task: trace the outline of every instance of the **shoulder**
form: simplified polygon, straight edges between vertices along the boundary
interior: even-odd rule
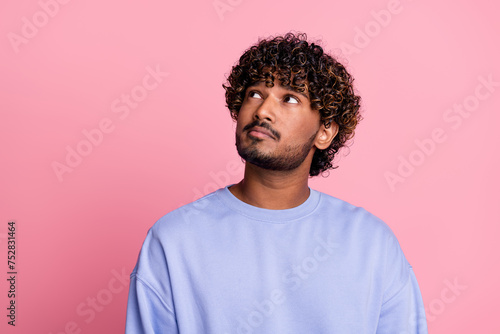
[[[184,233],[196,226],[192,225],[201,224],[215,218],[219,211],[220,213],[222,204],[217,195],[221,188],[194,201],[184,205],[166,214],[156,221],[150,229],[150,233],[157,236],[163,236],[167,234],[173,234]]]
[[[328,194],[320,192],[320,201],[318,209],[319,214],[323,215],[330,216],[332,221],[337,225],[343,228],[351,230],[358,235],[365,235],[378,236],[386,238],[396,238],[390,227],[380,218],[374,214],[368,211],[364,208],[353,204]]]
[[[363,208],[352,204],[329,195],[322,193],[320,207],[319,211],[321,215],[327,215],[328,219],[336,233],[345,243],[351,249],[357,249],[362,256],[371,258],[380,265],[390,270],[396,270],[397,267],[404,271],[410,267],[406,259],[396,236],[390,227],[381,219],[377,216]]]
[[[190,236],[199,229],[194,225],[202,226],[201,225],[210,221],[207,214],[210,208],[214,208],[217,204],[216,191],[193,202],[184,205],[164,215],[155,222],[149,229],[142,245],[138,263],[145,267],[145,263],[150,263],[152,258],[157,262],[166,260],[168,253],[175,253],[179,246],[187,240],[193,239]],[[138,266],[139,270],[142,267]]]
[[[331,216],[331,221],[345,246],[352,252],[356,253],[359,257],[372,264],[375,264],[378,272],[382,274],[386,283],[385,290],[387,296],[392,296],[403,286],[407,283],[410,276],[411,267],[406,258],[396,236],[390,227],[381,219],[372,213],[361,207],[352,204],[321,192],[321,207],[320,211]]]

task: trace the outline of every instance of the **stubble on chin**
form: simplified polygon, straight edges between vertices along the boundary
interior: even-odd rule
[[[262,168],[270,170],[290,171],[299,167],[304,161],[312,148],[314,139],[316,135],[312,136],[307,143],[301,145],[289,146],[284,149],[283,153],[275,155],[261,152],[257,146],[257,143],[263,141],[263,139],[257,138],[251,138],[251,143],[245,148],[242,147],[240,137],[236,134],[236,145],[237,151],[241,158],[247,162]]]

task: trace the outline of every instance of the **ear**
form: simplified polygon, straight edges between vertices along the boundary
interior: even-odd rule
[[[317,148],[322,150],[328,148],[335,137],[337,135],[339,127],[336,123],[332,121],[329,127],[325,127],[325,124],[321,123],[320,128],[316,137],[315,145]]]

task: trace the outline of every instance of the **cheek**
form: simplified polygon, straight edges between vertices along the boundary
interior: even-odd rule
[[[288,123],[285,127],[288,130],[286,131],[292,139],[296,137],[296,141],[301,140],[298,138],[305,138],[309,139],[313,134],[317,133],[319,126],[319,119],[317,124],[314,120],[308,118],[301,118]]]
[[[235,133],[236,136],[240,136],[243,132],[243,129],[246,123],[245,123],[239,118],[238,118],[236,126]]]
[[[243,128],[247,125],[251,123],[253,121],[253,117],[251,112],[242,107],[239,112],[237,118],[236,123],[237,121],[237,132],[238,130],[241,134]]]
[[[241,118],[241,114],[240,114],[237,119],[236,123],[236,127],[237,131],[241,131],[245,124],[245,122],[243,118],[242,116]]]

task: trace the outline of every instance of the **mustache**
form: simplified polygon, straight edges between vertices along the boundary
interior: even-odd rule
[[[273,136],[279,141],[281,136],[280,133],[275,130],[266,122],[262,122],[258,120],[256,120],[251,123],[247,125],[243,128],[243,131],[246,131],[256,126],[262,127],[272,133]]]

